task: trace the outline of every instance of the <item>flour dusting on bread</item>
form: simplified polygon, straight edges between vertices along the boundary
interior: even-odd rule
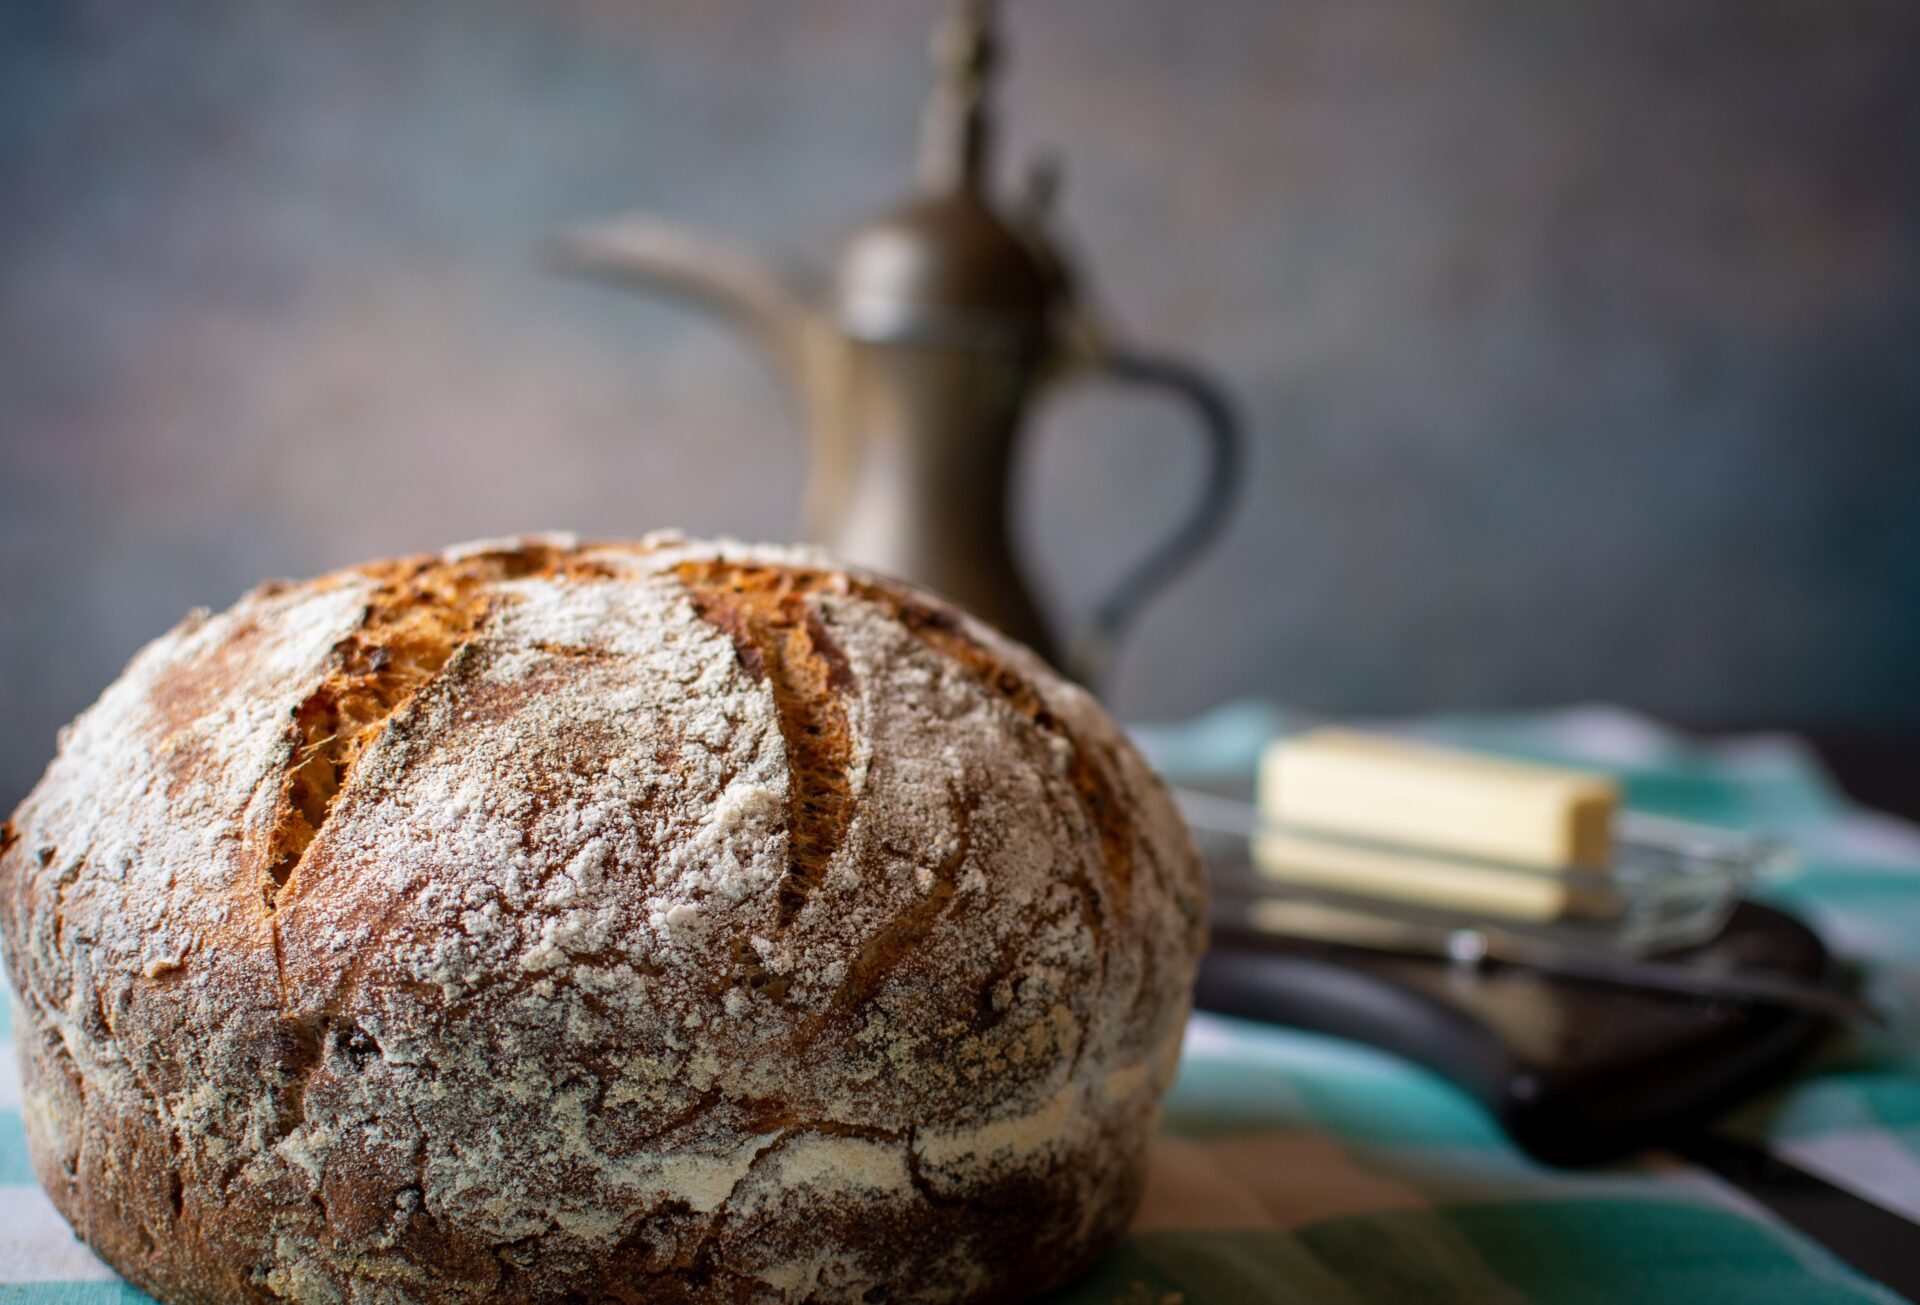
[[[254,591],[225,614],[197,614],[149,647],[63,738],[60,755],[0,839],[0,934],[21,1001],[25,1113],[37,1171],[77,1230],[124,1274],[170,1301],[773,1300],[1015,1298],[1071,1274],[1124,1230],[1184,1015],[1204,919],[1200,866],[1164,790],[1099,706],[1024,650],[936,600],[809,551],[659,537],[589,546],[562,535],[497,540]]]

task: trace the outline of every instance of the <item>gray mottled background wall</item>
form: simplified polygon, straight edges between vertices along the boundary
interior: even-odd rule
[[[1017,144],[1061,146],[1070,160],[1066,210],[1110,300],[1138,336],[1203,355],[1236,383],[1259,434],[1242,511],[1225,546],[1150,615],[1122,665],[1114,699],[1129,715],[1180,713],[1240,690],[1346,711],[1611,698],[1692,721],[1920,729],[1920,10],[1905,0],[1657,0],[1518,4],[1479,0],[1028,0],[1015,6]],[[190,604],[224,604],[255,579],[527,526],[788,535],[801,448],[773,381],[719,328],[670,309],[552,280],[532,258],[540,235],[559,224],[649,206],[762,245],[808,250],[895,192],[911,153],[930,0],[629,2],[9,0],[0,24],[0,807],[19,796],[51,751],[53,729]],[[1027,458],[1019,521],[1051,603],[1075,618],[1194,484],[1171,414],[1090,394],[1055,408]]]

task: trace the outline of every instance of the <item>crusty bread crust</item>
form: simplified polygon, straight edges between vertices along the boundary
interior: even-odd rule
[[[496,541],[255,590],[222,615],[195,614],[150,646],[67,732],[49,772],[0,833],[0,939],[18,996],[25,1124],[40,1180],[83,1238],[123,1275],[169,1302],[1020,1300],[1071,1276],[1114,1242],[1130,1220],[1203,939],[1203,874],[1164,789],[1093,700],[991,630],[927,596],[796,551],[656,538],[584,547],[563,536]]]

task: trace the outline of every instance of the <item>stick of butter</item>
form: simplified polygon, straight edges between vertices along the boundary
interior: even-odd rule
[[[1611,855],[1611,829],[1618,802],[1617,784],[1601,774],[1438,747],[1349,730],[1328,729],[1274,741],[1261,758],[1259,800],[1263,815],[1282,824],[1430,852],[1488,859],[1545,869],[1606,867]]]
[[[1606,918],[1620,913],[1621,896],[1603,882],[1578,884],[1535,870],[1503,867],[1381,847],[1350,844],[1299,834],[1266,832],[1253,838],[1252,853],[1255,864],[1269,878],[1298,885],[1506,919],[1548,921],[1567,917]]]
[[[1256,855],[1266,870],[1328,886],[1490,911],[1504,901],[1513,915],[1545,919],[1580,907],[1571,889],[1550,877],[1452,863],[1446,858],[1470,858],[1537,870],[1605,869],[1611,855],[1611,827],[1618,804],[1618,786],[1604,775],[1429,746],[1355,731],[1328,729],[1276,741],[1263,753],[1258,798],[1264,817],[1306,836],[1269,835],[1256,842]],[[1369,845],[1356,849],[1310,837],[1316,832]]]

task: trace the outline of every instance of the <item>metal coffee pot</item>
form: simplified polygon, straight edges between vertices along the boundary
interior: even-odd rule
[[[578,231],[561,240],[559,257],[566,268],[603,280],[678,295],[720,313],[756,341],[799,397],[813,439],[802,525],[805,535],[853,562],[917,582],[962,604],[1096,687],[1120,634],[1142,602],[1203,550],[1221,525],[1236,477],[1241,438],[1233,407],[1222,390],[1189,364],[1124,348],[1092,315],[1049,228],[1057,171],[1037,168],[1022,202],[998,204],[988,185],[994,133],[988,90],[1000,55],[992,3],[960,4],[935,35],[938,80],[925,115],[916,192],[850,236],[825,296],[813,301],[760,260],[644,216]],[[1095,609],[1087,631],[1062,652],[1024,584],[1008,535],[1009,465],[1024,417],[1043,388],[1089,373],[1165,391],[1190,406],[1208,440],[1209,470],[1199,504]]]

